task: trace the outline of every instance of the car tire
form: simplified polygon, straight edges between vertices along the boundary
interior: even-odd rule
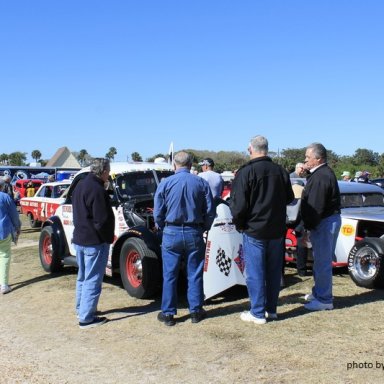
[[[59,249],[57,243],[53,239],[53,231],[51,226],[47,226],[42,229],[40,236],[39,243],[39,255],[41,264],[44,270],[51,273],[58,272],[62,270],[63,266]]]
[[[349,274],[356,285],[366,288],[384,288],[384,239],[374,238],[364,238],[364,239],[356,243],[351,250],[348,257],[348,270]]]
[[[33,215],[30,211],[28,214],[28,218],[29,222],[31,228],[38,228],[40,226],[40,222],[38,220],[34,219]]]
[[[128,238],[123,244],[120,254],[120,273],[122,282],[124,287],[130,296],[141,299],[148,298],[154,295],[160,289],[161,277],[161,266],[156,253],[149,249],[143,240],[138,238]]]

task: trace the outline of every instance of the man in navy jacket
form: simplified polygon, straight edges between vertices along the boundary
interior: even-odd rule
[[[75,188],[72,196],[74,229],[73,236],[73,242],[75,246],[77,263],[79,267],[76,288],[76,310],[80,328],[84,329],[101,325],[108,320],[104,317],[96,317],[97,306],[101,292],[102,281],[107,263],[110,245],[114,238],[115,221],[109,197],[104,187],[108,179],[110,171],[110,163],[108,159],[96,158],[90,168],[90,172]]]

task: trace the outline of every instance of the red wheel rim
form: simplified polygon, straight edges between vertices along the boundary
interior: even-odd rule
[[[138,252],[133,250],[127,254],[125,265],[126,275],[132,287],[137,288],[142,284],[142,265],[140,256]]]
[[[44,237],[42,248],[42,254],[44,263],[48,265],[51,265],[52,261],[52,245],[50,235],[49,237],[48,235]]]

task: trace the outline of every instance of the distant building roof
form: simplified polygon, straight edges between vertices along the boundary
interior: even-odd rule
[[[60,147],[56,152],[52,158],[47,162],[46,166],[49,167],[62,167],[75,168],[79,168],[81,167],[78,161],[75,157],[70,151],[67,147]]]

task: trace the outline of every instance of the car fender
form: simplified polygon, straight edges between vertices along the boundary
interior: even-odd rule
[[[356,242],[356,234],[357,230],[358,220],[347,218],[342,218],[341,225],[337,240],[335,251],[335,255],[336,259],[332,262],[340,263],[344,263],[346,264],[348,260],[348,256],[350,251]]]
[[[382,237],[378,238],[374,237],[366,237],[358,242],[358,244],[373,244],[380,255],[384,255],[384,238]],[[356,252],[356,248],[355,246],[351,248],[350,255],[352,255]]]

